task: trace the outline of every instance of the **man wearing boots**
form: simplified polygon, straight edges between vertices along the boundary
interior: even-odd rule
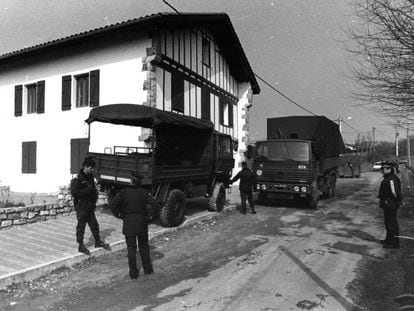
[[[384,219],[386,231],[386,238],[380,241],[383,245],[384,248],[400,248],[399,237],[399,228],[397,216],[398,209],[402,201],[401,190],[401,184],[400,180],[394,171],[395,167],[393,163],[388,161],[382,163],[381,170],[383,174],[383,180],[381,183],[379,191],[380,206],[384,212]]]
[[[96,204],[98,196],[98,192],[96,188],[93,173],[94,168],[96,163],[90,158],[85,158],[82,168],[76,178],[73,179],[70,186],[72,195],[74,199],[74,205],[77,216],[76,236],[77,242],[79,245],[78,251],[89,255],[90,253],[83,242],[86,224],[88,224],[95,240],[95,247],[101,247],[107,250],[110,250],[109,245],[101,241],[99,234],[99,225],[96,218],[95,213]]]
[[[255,178],[255,174],[251,171],[249,169],[246,162],[242,162],[242,169],[234,178],[230,180],[230,184],[240,179],[239,187],[241,199],[241,209],[242,209],[241,213],[246,214],[246,199],[248,200],[251,211],[252,214],[256,214],[253,201],[253,195]]]
[[[127,247],[129,270],[130,279],[137,279],[139,275],[136,259],[137,241],[141,258],[142,266],[145,274],[149,274],[153,273],[153,269],[150,257],[150,249],[148,237],[148,231],[149,213],[147,208],[147,204],[158,204],[145,188],[141,186],[141,176],[133,172],[131,175],[131,183],[130,187],[122,189],[110,203],[110,207],[115,217],[123,219],[123,229],[122,231],[125,236]]]

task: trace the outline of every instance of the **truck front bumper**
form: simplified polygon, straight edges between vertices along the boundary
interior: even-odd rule
[[[293,199],[298,198],[306,198],[310,196],[312,192],[311,186],[307,184],[291,183],[293,184],[277,183],[261,182],[257,182],[255,186],[256,191],[260,193],[265,194],[270,198],[289,198]]]

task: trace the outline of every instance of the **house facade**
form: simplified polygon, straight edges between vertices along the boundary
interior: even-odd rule
[[[0,185],[9,185],[12,191],[33,192],[57,192],[60,185],[67,185],[72,176],[78,173],[84,156],[88,150],[101,152],[114,146],[130,145],[145,146],[146,139],[151,134],[149,130],[138,128],[110,128],[96,125],[89,144],[90,132],[85,122],[92,107],[118,103],[128,103],[144,105],[212,121],[217,131],[231,135],[239,141],[239,149],[235,155],[237,168],[242,159],[248,139],[247,109],[252,105],[252,95],[261,91],[227,14],[168,14],[160,13],[96,29],[0,56],[0,120],[2,153],[0,163]]]

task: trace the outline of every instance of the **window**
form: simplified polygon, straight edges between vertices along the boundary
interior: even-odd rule
[[[32,113],[36,113],[37,104],[36,99],[36,84],[26,85],[27,101],[27,112],[28,114]]]
[[[210,67],[210,41],[206,38],[202,38],[202,60],[203,64],[209,67]]]
[[[42,113],[44,112],[45,86],[45,81],[39,81],[36,83],[25,85],[25,95],[26,113],[29,114],[38,113]],[[16,103],[16,97],[15,99],[15,105]]]
[[[180,75],[176,74],[173,73],[171,79],[172,89],[171,87],[172,103],[172,110],[178,112],[184,113],[184,80]]]
[[[220,98],[219,105],[219,114],[220,112],[219,118],[220,124],[223,125],[227,126],[230,124],[228,123],[229,117],[229,105],[224,98]]]
[[[22,145],[22,173],[27,174],[27,173],[31,174],[36,173],[36,159],[37,145],[36,141],[32,141],[30,142],[23,142]]]
[[[228,137],[220,137],[220,153],[223,154],[232,154],[232,152],[231,139]]]
[[[71,139],[71,144],[70,173],[73,174],[77,174],[80,170],[82,166],[82,163],[87,154],[88,150],[88,139],[86,138],[80,138],[78,139]]]
[[[75,80],[76,84],[75,88],[76,90],[76,107],[85,107],[92,106],[90,107],[99,106],[99,81],[100,77],[99,70],[96,70],[89,73],[82,74],[75,76]],[[69,87],[68,85],[65,85],[65,89]],[[65,104],[65,108],[67,108],[67,104]],[[62,109],[63,107],[63,101],[62,103]]]
[[[211,119],[210,112],[210,93],[208,88],[206,87],[202,87],[201,90],[201,118],[205,120],[209,120]]]
[[[219,105],[219,114],[220,112],[219,118],[220,124],[225,126],[232,127],[233,127],[234,122],[233,109],[233,104],[226,99],[224,98],[220,98]]]
[[[76,76],[76,107],[85,107],[89,106],[89,74],[85,74],[87,75],[82,75]]]

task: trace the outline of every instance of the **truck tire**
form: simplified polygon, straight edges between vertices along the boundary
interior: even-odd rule
[[[183,192],[179,189],[175,189],[170,191],[166,201],[161,209],[160,214],[160,221],[163,226],[168,227],[178,226],[183,222],[185,209],[185,197]]]
[[[209,198],[208,201],[208,210],[211,211],[221,212],[223,210],[225,203],[226,197],[226,193],[224,185],[222,182],[216,182],[213,189],[212,194]]]
[[[308,204],[311,209],[317,209],[318,205],[319,197],[319,188],[317,184],[316,182],[316,184],[313,188],[313,191],[311,197],[309,199]]]

